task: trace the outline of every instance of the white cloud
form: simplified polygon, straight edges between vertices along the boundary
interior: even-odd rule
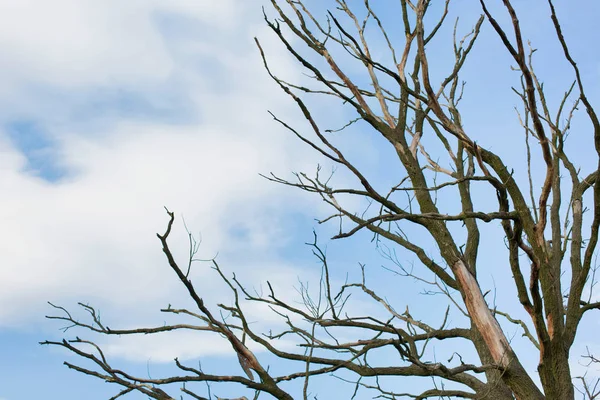
[[[191,228],[204,234],[203,253],[212,255],[217,251],[225,252],[269,247],[268,239],[275,233],[282,239],[292,234],[279,227],[281,214],[285,208],[293,209],[301,204],[282,191],[282,187],[264,181],[257,173],[277,169],[289,170],[294,162],[286,141],[269,138],[273,133],[261,129],[257,119],[245,122],[249,131],[262,130],[262,133],[234,136],[221,127],[176,127],[127,123],[120,124],[109,135],[91,138],[71,133],[61,135],[60,147],[64,163],[74,174],[56,185],[22,173],[23,157],[3,144],[3,171],[0,182],[4,195],[0,218],[4,223],[2,247],[3,267],[0,271],[3,302],[16,298],[38,301],[42,298],[55,298],[62,293],[106,296],[109,289],[115,301],[131,296],[153,297],[155,290],[140,293],[131,285],[138,281],[140,288],[161,286],[165,276],[156,271],[164,269],[164,260],[154,233],[164,229],[166,216],[162,210],[163,204],[183,215]],[[238,225],[249,232],[243,237],[251,243],[238,243],[226,235]],[[185,244],[180,219],[173,242],[177,249]],[[20,315],[23,309],[1,310],[2,320]]]
[[[66,93],[95,86],[106,87],[161,83],[167,75],[182,83],[182,95],[188,99],[191,109],[199,115],[197,125],[170,125],[149,120],[116,118],[101,127],[77,119],[71,124],[57,124],[50,109],[57,106],[69,111],[72,104],[22,103],[20,113],[36,119],[57,144],[53,150],[68,173],[64,180],[53,184],[25,172],[27,160],[10,142],[4,132],[0,132],[0,191],[4,193],[0,213],[3,229],[1,236],[0,303],[14,305],[0,309],[0,320],[3,325],[24,323],[38,317],[45,300],[89,299],[117,307],[134,301],[145,305],[153,300],[164,304],[177,285],[167,268],[154,232],[163,230],[167,220],[161,206],[165,205],[185,216],[189,227],[204,234],[203,255],[242,251],[254,258],[262,248],[263,259],[294,233],[281,226],[283,212],[306,204],[295,195],[258,177],[259,172],[279,171],[283,173],[312,163],[293,137],[283,132],[266,114],[266,109],[292,110],[293,105],[280,106],[282,96],[265,74],[254,47],[247,46],[253,34],[263,29],[261,20],[236,20],[243,7],[232,2],[101,2],[63,0],[55,3],[0,1],[0,51],[7,55],[0,73],[0,87],[12,81],[14,93],[27,93],[31,84],[44,83]],[[213,38],[195,37],[198,44],[185,45],[176,56],[167,51],[169,44],[153,18],[160,12],[181,13],[211,27]],[[186,61],[196,58],[199,65],[207,58],[216,59],[221,69],[202,74]],[[172,244],[184,256],[187,242],[179,218]],[[228,32],[234,28],[244,45],[237,45]],[[284,57],[272,56],[272,62],[288,68]],[[241,226],[246,234],[230,237],[230,230]],[[0,92],[0,103],[8,103],[11,96]],[[230,20],[243,25],[226,24]],[[274,38],[265,38],[267,46]]]
[[[245,8],[244,4],[230,0],[214,1],[178,0],[166,2],[162,1],[133,0],[125,2],[113,0],[99,2],[91,0],[59,0],[51,2],[40,2],[32,0],[5,0],[0,2],[0,46],[3,50],[1,82],[3,87],[17,79],[17,84],[27,83],[29,79],[56,84],[70,86],[85,84],[133,84],[161,79],[173,72],[174,63],[169,53],[165,39],[157,24],[157,19],[164,13],[192,19],[204,25],[209,24],[217,35],[240,24],[247,25],[239,18]]]
[[[31,0],[15,1],[0,1],[0,43],[5,55],[2,59],[2,86],[11,79],[17,78],[19,84],[33,77],[37,80],[66,85],[121,83],[163,77],[171,71],[172,65],[160,35],[152,24],[152,8],[140,1],[122,2],[111,1],[105,2],[62,0],[51,2],[39,2]]]

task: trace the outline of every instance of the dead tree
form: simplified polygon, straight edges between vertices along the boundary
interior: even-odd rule
[[[373,2],[330,1],[336,10],[318,16],[301,0],[271,1],[273,9],[265,13],[265,22],[311,79],[310,86],[282,81],[271,68],[259,40],[255,40],[266,69],[273,81],[296,103],[308,124],[295,128],[273,114],[273,118],[329,162],[349,173],[357,183],[352,187],[337,187],[318,169],[316,174],[297,173],[292,180],[270,174],[267,179],[315,194],[330,206],[333,214],[321,222],[341,220],[345,228],[334,239],[345,238],[369,230],[381,246],[417,259],[421,269],[404,271],[405,275],[433,277],[420,279],[436,287],[454,308],[464,311],[468,324],[450,327],[446,319],[435,327],[409,312],[399,313],[391,303],[403,302],[401,292],[392,300],[382,296],[364,280],[334,287],[325,256],[315,241],[312,248],[324,265],[319,299],[303,296],[304,307],[282,300],[270,285],[267,294],[257,294],[224,273],[214,261],[214,268],[231,290],[234,303],[211,310],[170,251],[167,240],[175,218],[171,212],[167,232],[158,236],[169,264],[193,300],[196,309],[165,309],[161,311],[195,317],[196,323],[127,330],[108,329],[91,306],[81,305],[90,313],[92,322],[81,322],[60,306],[54,318],[105,335],[152,334],[181,329],[215,332],[227,340],[238,357],[244,375],[214,375],[174,360],[182,375],[150,379],[115,369],[96,344],[79,338],[45,343],[61,346],[93,363],[90,369],[66,362],[68,367],[123,387],[115,398],[136,390],[154,399],[175,399],[166,389],[180,383],[183,393],[201,400],[198,383],[239,384],[256,397],[263,392],[277,399],[308,398],[310,378],[344,372],[359,389],[383,398],[561,399],[574,399],[577,392],[590,399],[598,397],[595,384],[581,377],[582,387],[571,373],[569,354],[584,314],[600,307],[591,295],[600,222],[600,121],[586,94],[578,66],[572,58],[551,0],[546,4],[564,58],[572,66],[573,83],[553,110],[533,67],[532,52],[521,32],[519,17],[509,0],[501,1],[510,21],[504,25],[488,8],[490,1],[479,0],[482,15],[462,39],[454,27],[454,64],[446,66],[448,73],[439,83],[431,78],[431,65],[437,61],[426,49],[446,21],[449,4],[424,0],[400,0],[395,11],[395,35],[389,30]],[[459,105],[464,89],[460,74],[482,28],[494,30],[500,50],[510,54],[520,75],[520,86],[514,90],[523,106],[519,113],[527,150],[528,186],[516,177],[509,162],[485,147],[485,138],[465,129]],[[341,151],[335,135],[322,128],[309,104],[313,95],[330,96],[356,115],[345,128],[357,124],[389,142],[401,167],[399,183],[383,191]],[[488,303],[478,278],[478,268],[492,262],[490,255],[479,250],[483,223],[501,226],[503,236],[493,239],[506,246],[504,264],[527,318],[518,319]],[[584,172],[565,146],[572,118],[581,107],[589,120],[586,141],[595,147],[599,166]],[[263,335],[250,325],[241,303],[247,301],[267,304],[287,326],[280,332]],[[517,324],[539,356],[537,371],[527,370],[502,326],[507,323]],[[388,319],[356,315],[344,307],[351,292],[358,292],[384,308]],[[478,359],[473,364],[454,359],[444,363],[429,359],[428,347],[474,348]],[[277,365],[266,367],[249,347],[251,342],[296,367],[296,373],[279,373]],[[403,392],[403,379],[430,376],[437,385],[419,393]],[[373,57],[368,32],[375,32],[386,47],[388,63]],[[367,357],[382,348],[397,353],[396,364],[381,366]],[[412,226],[423,230],[436,251],[423,248],[406,233]],[[436,201],[438,195],[460,199],[460,211],[452,214]],[[356,197],[370,204],[367,210],[349,209],[341,198]],[[479,192],[493,193],[494,205],[483,204],[472,193],[476,185]],[[282,349],[277,340],[294,336],[298,351]],[[335,331],[353,332],[355,339],[337,340]],[[399,385],[381,384],[380,377],[398,378]],[[294,393],[289,381],[302,381],[302,390]],[[541,175],[534,172],[534,166],[544,166]]]

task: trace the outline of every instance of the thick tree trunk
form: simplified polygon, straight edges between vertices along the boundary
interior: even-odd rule
[[[574,399],[574,389],[572,381],[570,368],[568,360],[568,351],[563,347],[564,340],[555,337],[544,350],[541,356],[541,361],[538,367],[538,370],[547,400],[570,400]]]
[[[503,381],[513,392],[518,400],[542,400],[546,398],[527,373],[514,353],[499,325],[489,309],[477,282],[461,258],[452,265],[452,269],[461,289],[464,301],[473,324],[475,325],[487,347],[494,363],[505,369],[502,375]]]

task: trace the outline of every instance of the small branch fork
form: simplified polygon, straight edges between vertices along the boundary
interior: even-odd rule
[[[74,318],[65,308],[51,304],[54,308],[63,312],[62,316],[51,316],[47,318],[65,321],[70,324],[62,330],[66,331],[74,327],[83,328],[106,335],[153,334],[182,329],[214,332],[226,338],[237,355],[241,366],[247,376],[218,376],[206,374],[199,369],[183,365],[176,358],[175,365],[183,371],[193,373],[189,375],[157,379],[134,377],[110,366],[99,346],[92,342],[79,339],[65,340],[60,342],[46,341],[41,343],[61,346],[95,363],[102,372],[86,369],[69,363],[65,363],[69,368],[127,387],[127,391],[120,393],[117,397],[136,390],[154,399],[172,399],[158,386],[176,383],[197,382],[236,382],[258,392],[266,392],[279,399],[293,399],[290,395],[279,388],[271,376],[260,364],[254,355],[232,331],[244,329],[239,326],[229,324],[215,317],[205,305],[188,276],[176,262],[168,245],[167,240],[174,222],[174,213],[167,211],[170,218],[165,234],[157,234],[169,264],[193,300],[198,310],[176,309],[168,308],[160,311],[176,314],[184,314],[195,318],[206,325],[199,326],[187,324],[167,325],[161,327],[126,330],[122,329],[110,329],[101,322],[99,315],[93,307],[79,303],[90,315],[93,322],[89,324],[80,322]],[[98,355],[83,350],[76,345],[87,344],[97,351]],[[259,376],[261,383],[254,382],[253,371]],[[190,264],[195,255],[191,251]],[[238,314],[244,323],[243,314]],[[218,268],[215,260],[213,265]],[[185,391],[192,393],[184,387]]]

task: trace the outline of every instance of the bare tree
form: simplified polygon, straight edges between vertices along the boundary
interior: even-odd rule
[[[600,308],[592,295],[600,218],[600,186],[597,181],[600,164],[600,122],[587,96],[578,66],[572,58],[551,0],[546,3],[562,54],[573,70],[573,83],[553,108],[534,70],[533,53],[522,34],[518,15],[509,0],[502,0],[505,25],[490,10],[486,1],[480,0],[482,15],[463,38],[454,26],[453,65],[435,65],[449,72],[439,83],[432,80],[431,65],[437,61],[426,49],[446,21],[450,1],[400,0],[392,31],[371,2],[332,1],[335,10],[319,17],[301,0],[271,1],[275,18],[265,17],[266,23],[311,79],[308,86],[283,81],[271,68],[259,40],[255,40],[269,76],[298,106],[308,125],[294,128],[273,114],[275,119],[330,163],[352,175],[357,183],[354,187],[337,187],[318,168],[316,174],[297,173],[292,181],[272,174],[265,178],[315,194],[330,206],[333,214],[320,222],[341,221],[336,240],[370,230],[378,247],[393,261],[397,252],[420,261],[421,266],[412,270],[400,266],[400,273],[432,286],[454,310],[464,313],[466,324],[453,326],[448,317],[434,326],[408,311],[400,313],[394,305],[403,300],[400,292],[391,301],[368,284],[363,270],[362,280],[334,285],[326,258],[315,238],[312,248],[324,267],[317,297],[302,287],[302,306],[283,300],[271,285],[265,295],[248,289],[234,277],[229,278],[214,260],[214,269],[231,291],[233,304],[209,308],[189,277],[189,264],[181,268],[167,242],[175,219],[171,211],[167,231],[158,235],[168,262],[195,303],[195,309],[166,308],[160,311],[194,317],[196,323],[127,330],[108,329],[91,306],[80,304],[91,315],[91,322],[82,322],[60,306],[51,318],[106,335],[153,334],[181,329],[213,332],[228,340],[245,375],[214,375],[174,360],[181,375],[159,378],[135,376],[113,367],[98,345],[80,338],[44,343],[63,347],[92,363],[90,369],[68,362],[67,367],[123,387],[113,399],[137,391],[155,399],[174,399],[167,391],[175,383],[191,398],[202,399],[200,383],[238,384],[250,390],[257,399],[262,392],[278,399],[309,398],[311,378],[334,375],[377,398],[574,399],[577,392],[590,400],[598,397],[597,382],[572,376],[569,355],[585,312]],[[523,108],[517,112],[524,132],[528,183],[522,183],[506,160],[483,146],[486,139],[466,130],[459,107],[464,87],[460,73],[484,26],[495,32],[501,49],[511,56],[520,75],[520,86],[513,89]],[[400,182],[383,191],[340,150],[337,136],[322,128],[308,102],[312,95],[329,96],[357,115],[344,128],[357,124],[383,137],[391,146],[402,168]],[[520,319],[486,301],[477,267],[499,260],[480,250],[481,223],[498,224],[504,235],[492,238],[507,249],[505,263],[526,318]],[[597,167],[585,172],[564,146],[577,108],[583,108],[589,120],[587,139],[598,155]],[[265,334],[255,331],[242,307],[247,301],[268,305],[283,320],[284,330]],[[537,372],[526,369],[506,332],[505,324],[516,324],[539,357]],[[359,293],[384,308],[387,318],[357,315],[346,307],[350,293]],[[432,358],[431,348],[474,349],[478,358],[471,364],[458,355],[443,363]],[[277,364],[267,367],[249,347],[250,342],[295,368],[295,372],[280,372]],[[407,393],[400,377],[431,377],[433,386],[419,393]],[[437,202],[438,195],[460,199],[460,211],[452,214]],[[386,47],[388,63],[372,57],[373,33]],[[424,231],[435,250],[422,246],[407,233],[415,226]],[[396,364],[379,366],[376,353],[384,348],[397,354]],[[358,198],[368,205],[366,211],[345,207],[346,198]],[[279,339],[293,337],[298,345],[296,352],[279,346]],[[493,206],[472,193],[476,191],[496,195]],[[541,175],[534,171],[540,165],[544,167]],[[598,360],[588,353],[590,363]]]

